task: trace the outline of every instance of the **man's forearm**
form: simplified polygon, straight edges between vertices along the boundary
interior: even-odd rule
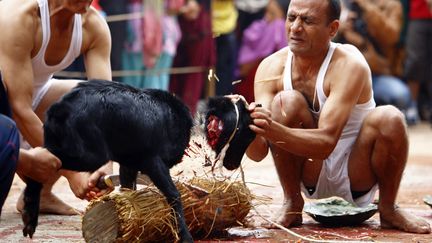
[[[19,154],[17,165],[16,172],[17,173],[21,175],[26,175],[31,169],[31,161],[30,163],[31,157],[30,152],[24,149],[20,149]]]
[[[21,133],[26,141],[33,147],[39,147],[43,146],[43,124],[37,116],[31,109],[27,109],[27,111],[17,111],[17,109],[13,109],[14,113],[14,119]]]
[[[268,145],[266,139],[261,136],[257,135],[255,139],[253,141],[249,146],[246,151],[247,156],[251,159],[258,162],[262,160],[267,156],[268,152]]]
[[[113,172],[113,163],[114,162],[110,161],[98,169],[99,170],[103,171],[107,174],[112,174]],[[69,180],[71,178],[77,173],[79,172],[70,170],[63,169],[60,170],[61,175],[65,177]]]

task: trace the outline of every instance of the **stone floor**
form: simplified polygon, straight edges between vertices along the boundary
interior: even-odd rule
[[[308,240],[301,240],[300,236],[321,240],[352,241],[367,240],[383,242],[432,242],[432,234],[422,235],[404,233],[396,230],[380,229],[379,224],[379,215],[377,214],[360,226],[352,227],[327,228],[313,221],[308,215],[304,214],[304,226],[293,228],[290,233],[282,229],[268,230],[259,227],[239,228],[230,229],[228,238],[220,236],[207,240],[202,240],[197,242],[308,242]],[[429,124],[422,124],[409,128],[410,146],[410,153],[407,166],[401,184],[399,195],[397,201],[400,206],[415,214],[424,218],[432,225],[432,209],[423,202],[423,198],[427,195],[432,195],[432,130]],[[24,185],[19,178],[16,178],[2,212],[0,224],[0,242],[84,242],[81,230],[81,216],[69,216],[41,215],[39,219],[39,225],[33,239],[31,240],[22,236],[22,224],[20,216],[15,209],[15,202]],[[245,176],[245,181],[255,195],[270,197],[269,201],[265,205],[257,206],[256,210],[252,210],[249,216],[255,225],[259,224],[277,212],[282,202],[282,192],[270,157],[259,163],[255,163],[247,159],[243,161]],[[64,179],[60,179],[54,188],[54,192],[71,205],[80,210],[84,210],[88,203],[74,197]],[[174,170],[183,170],[188,166],[180,163]],[[292,231],[299,235],[294,236]]]

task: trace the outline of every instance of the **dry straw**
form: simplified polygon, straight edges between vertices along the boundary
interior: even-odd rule
[[[82,228],[84,237],[87,242],[171,242],[179,240],[176,221],[172,209],[167,203],[165,197],[152,185],[136,191],[125,191],[109,194],[89,203],[83,218]],[[252,206],[253,196],[243,182],[239,182],[226,180],[220,181],[214,178],[195,178],[185,182],[175,182],[181,196],[186,222],[192,234],[196,236],[206,237],[210,234],[233,226],[242,225]]]

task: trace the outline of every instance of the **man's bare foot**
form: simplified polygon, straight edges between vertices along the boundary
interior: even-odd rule
[[[380,210],[380,219],[382,228],[395,228],[406,232],[415,233],[422,233],[424,234],[432,232],[429,223],[424,220],[401,209],[397,207],[385,208],[380,207],[379,212]]]
[[[43,214],[69,215],[77,215],[81,213],[79,210],[73,208],[65,203],[52,193],[48,192],[49,193],[45,193],[41,194],[40,209],[40,213]],[[19,212],[23,212],[22,211],[24,207],[24,201],[23,199],[24,195],[22,192],[17,202],[16,207]]]
[[[290,206],[288,203],[284,203],[278,214],[274,216],[274,220],[270,220],[273,222],[283,226],[284,227],[288,228],[302,225],[302,217],[303,203],[299,206]],[[274,229],[279,228],[278,226],[272,223],[268,222],[269,223],[265,223],[261,226],[270,229]]]

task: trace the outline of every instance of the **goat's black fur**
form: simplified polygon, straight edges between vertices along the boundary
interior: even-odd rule
[[[191,128],[193,124],[192,118],[188,109],[179,99],[165,91],[148,89],[143,91],[120,83],[101,80],[93,80],[86,82],[82,82],[58,102],[52,105],[46,113],[46,120],[44,124],[45,147],[62,161],[62,168],[77,171],[95,171],[110,160],[120,163],[120,173],[122,186],[133,188],[137,171],[147,174],[159,190],[164,194],[176,213],[181,240],[188,243],[193,241],[185,222],[179,193],[174,184],[169,173],[171,167],[180,162],[190,139]],[[32,237],[37,225],[41,185],[29,179],[24,195],[25,206],[23,213],[24,228],[23,233]]]

